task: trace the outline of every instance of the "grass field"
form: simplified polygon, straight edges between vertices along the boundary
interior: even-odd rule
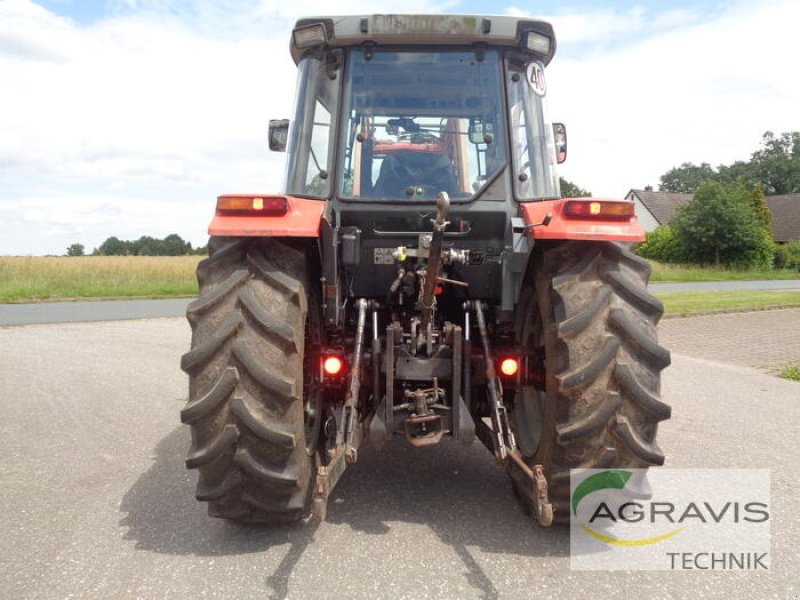
[[[800,271],[784,269],[752,270],[741,270],[685,265],[672,265],[650,261],[653,268],[650,281],[655,282],[684,282],[707,281],[754,280],[783,280],[800,279]]]
[[[0,257],[0,302],[7,303],[85,299],[134,298],[163,298],[197,295],[195,272],[200,256],[174,257]],[[761,309],[777,306],[793,307],[800,306],[800,292],[782,291],[732,291],[728,292],[681,292],[660,294],[668,313],[681,315],[724,310]],[[769,279],[768,274],[780,274],[779,278],[800,277],[797,272],[756,272],[726,271],[662,265],[655,263],[653,281],[706,281],[724,279]]]
[[[52,301],[72,299],[141,297],[150,298],[192,296],[197,294],[195,271],[200,256],[166,257],[87,256],[83,257],[0,257],[0,302],[10,303],[19,302]]]
[[[772,308],[779,308],[800,307],[800,291],[726,291],[722,292],[681,292],[656,294],[664,304],[666,313],[670,314],[687,315],[699,313],[730,310],[741,310],[745,309],[762,310]]]

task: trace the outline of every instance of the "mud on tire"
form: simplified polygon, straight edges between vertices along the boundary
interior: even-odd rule
[[[546,374],[546,393],[528,388],[515,397],[512,419],[528,462],[544,466],[557,522],[569,521],[569,469],[574,468],[645,467],[664,464],[664,454],[655,441],[658,423],[670,417],[671,408],[660,399],[660,371],[670,364],[670,353],[657,343],[656,325],[663,313],[663,304],[646,290],[651,267],[624,244],[588,242],[564,242],[537,248],[532,271],[520,300],[516,326],[519,340],[530,349],[544,348]]]
[[[313,441],[304,439],[303,364],[307,307],[305,249],[278,240],[211,238],[209,258],[198,264],[199,297],[188,306],[187,317],[192,329],[192,349],[183,356],[181,366],[190,376],[189,401],[181,413],[181,421],[190,425],[193,440],[186,461],[187,468],[199,470],[196,499],[208,502],[209,515],[245,522],[279,522],[301,519],[308,514],[314,462]]]

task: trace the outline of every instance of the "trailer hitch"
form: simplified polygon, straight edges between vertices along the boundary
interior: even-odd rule
[[[470,307],[475,311],[486,364],[486,375],[491,415],[490,425],[482,418],[478,423],[477,431],[480,439],[495,456],[499,464],[506,468],[517,492],[540,525],[547,527],[553,524],[553,505],[549,502],[547,481],[541,465],[529,466],[520,452],[508,419],[508,414],[502,398],[502,390],[497,379],[483,309],[480,302],[475,302],[470,306],[468,302],[464,308],[468,311]]]
[[[443,391],[438,385],[438,381],[435,376],[433,388],[405,391],[406,398],[412,401],[413,410],[412,416],[407,417],[404,422],[406,440],[415,447],[435,445],[440,442],[444,434],[442,423],[442,417],[434,412],[431,407],[439,402],[443,397]]]
[[[315,478],[312,502],[312,519],[318,522],[324,521],[327,513],[327,505],[329,497],[335,486],[346,468],[346,464],[345,455],[342,447],[338,447],[334,453],[332,458],[327,465],[319,467]]]
[[[493,451],[498,461],[502,462],[506,460],[508,449],[516,448],[516,442],[514,434],[509,425],[507,412],[502,399],[502,394],[490,348],[488,333],[481,303],[479,301],[472,303],[472,307],[475,311],[484,354],[487,384],[494,436]]]
[[[548,492],[548,485],[541,465],[528,466],[518,450],[514,449],[508,453],[511,460],[508,465],[509,474],[518,493],[527,507],[540,525],[547,527],[552,525],[554,513],[553,506],[549,501]]]
[[[548,484],[541,465],[528,465],[518,448],[507,448],[504,459],[498,463],[507,470],[515,490],[529,514],[533,516],[539,524],[545,527],[551,526],[553,522],[554,509],[548,494]],[[479,438],[490,451],[496,452],[496,443],[497,435],[486,418],[477,423],[477,433]]]
[[[355,344],[347,392],[342,406],[338,411],[336,422],[337,426],[335,447],[328,451],[329,464],[318,467],[314,485],[312,500],[312,518],[317,521],[323,521],[326,515],[328,498],[348,464],[356,463],[358,455],[357,451],[361,441],[361,433],[358,428],[358,403],[361,379],[361,370],[366,314],[369,304],[365,299],[359,299],[356,304],[358,308],[358,315]],[[374,328],[377,319],[372,320]]]
[[[356,436],[358,404],[361,380],[361,367],[365,326],[368,303],[365,299],[360,299],[356,304],[358,308],[358,316],[354,351],[349,379],[349,384],[342,409],[342,419],[337,432],[336,443],[337,447],[344,445],[344,455],[349,464],[357,461],[357,445]]]

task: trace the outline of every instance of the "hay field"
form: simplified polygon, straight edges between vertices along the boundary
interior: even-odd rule
[[[196,295],[197,289],[195,270],[201,256],[159,257],[135,256],[86,256],[82,257],[0,257],[0,302],[10,303],[95,298],[150,298],[188,296]]]

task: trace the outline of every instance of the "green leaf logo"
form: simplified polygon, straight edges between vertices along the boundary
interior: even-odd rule
[[[634,473],[629,470],[610,470],[594,474],[588,477],[577,486],[572,495],[571,505],[574,515],[577,516],[577,509],[583,499],[594,492],[606,489],[624,489]],[[650,545],[667,539],[683,531],[683,527],[658,536],[641,539],[622,539],[602,534],[581,523],[581,529],[589,535],[598,540],[612,545],[630,547]]]
[[[593,475],[584,480],[574,491],[572,499],[572,506],[573,512],[577,517],[577,508],[583,498],[592,493],[604,489],[623,489],[633,474],[629,471],[615,470],[598,473]]]

